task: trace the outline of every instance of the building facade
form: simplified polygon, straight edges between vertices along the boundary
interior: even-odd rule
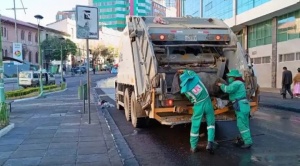
[[[74,8],[70,11],[58,11],[56,15],[56,21],[63,20],[68,18],[69,19],[73,20],[77,19],[75,17],[76,11],[75,13],[75,8]]]
[[[22,43],[23,51],[23,59],[27,65],[37,65],[39,61],[38,50],[38,29],[37,25],[17,20],[17,24],[18,42]],[[3,56],[9,57],[13,57],[13,43],[17,41],[15,33],[15,28],[14,26],[15,20],[12,18],[4,16],[1,16],[1,20],[2,24],[1,28],[2,46],[2,50]],[[55,30],[50,28],[42,27],[40,26],[41,30],[40,37],[41,41],[42,41],[51,36],[59,36],[57,37],[64,36],[68,36],[66,33]],[[17,73],[16,72],[16,66],[12,63],[14,62],[5,62],[5,73],[9,75]],[[22,68],[22,65],[20,65],[20,68]],[[11,68],[6,68],[9,67]]]
[[[89,5],[98,7],[99,9],[99,22],[100,26],[104,26],[108,28],[112,28],[112,29],[121,31],[125,28],[126,24],[126,16],[129,15],[143,16],[152,15],[152,10],[151,12],[152,4],[152,0],[89,0]]]
[[[282,69],[285,65],[294,75],[297,73],[297,69],[300,65],[300,7],[299,0],[284,0],[284,4],[282,0],[202,0],[200,4],[202,10],[201,15],[204,17],[215,17],[223,19],[226,23],[238,36],[238,38],[244,48],[247,49],[257,71],[258,82],[261,87],[266,87],[281,88]]]
[[[99,11],[99,23],[102,27],[103,26],[117,30],[123,30],[126,25],[126,15],[130,14],[129,13],[129,1],[127,0],[91,0],[89,1],[90,5],[98,7]]]
[[[166,17],[166,7],[154,1],[152,3],[152,15],[155,16],[159,15],[163,17]]]
[[[130,8],[130,15],[141,16],[151,16],[152,14],[152,0],[129,0],[131,5],[133,2],[134,6],[133,4],[133,11],[131,7]]]

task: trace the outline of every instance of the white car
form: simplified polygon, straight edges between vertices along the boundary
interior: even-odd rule
[[[25,88],[28,87],[34,87],[39,85],[39,79],[40,73],[37,71],[23,71],[19,73],[19,85]],[[50,85],[55,84],[55,77],[51,74],[43,71],[42,75],[42,79],[43,85]],[[48,83],[46,83],[46,78],[48,75]]]

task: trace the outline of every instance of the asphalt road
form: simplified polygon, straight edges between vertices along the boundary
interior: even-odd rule
[[[154,121],[151,121],[151,126],[143,129],[136,129],[132,127],[131,123],[125,120],[124,111],[117,110],[114,108],[107,109],[133,152],[140,165],[243,165],[300,165],[300,115],[296,113],[280,110],[265,108],[261,107],[250,122],[252,134],[264,134],[260,136],[253,137],[254,145],[250,150],[239,149],[233,146],[231,142],[226,142],[220,143],[220,148],[216,151],[215,155],[208,154],[204,149],[206,144],[205,141],[206,138],[201,138],[199,144],[204,148],[198,153],[192,155],[189,151],[189,137],[190,125],[180,125],[173,128],[161,125]],[[220,140],[236,137],[237,130],[235,122],[217,122],[216,139]],[[109,80],[97,84],[102,87],[95,89],[99,95],[108,94],[102,98],[114,104],[114,97],[113,80]],[[99,80],[94,75],[94,81]],[[201,132],[203,133],[206,131],[202,129]]]

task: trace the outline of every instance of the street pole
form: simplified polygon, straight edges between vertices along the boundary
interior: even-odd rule
[[[43,64],[41,50],[40,35],[40,20],[44,18],[42,17],[44,16],[38,15],[33,16],[37,19],[38,23],[38,46],[39,60],[40,76],[39,80],[40,88],[40,97],[44,96],[43,95],[43,89],[42,74]]]
[[[89,65],[90,67],[89,60],[89,41],[87,38],[86,41],[87,49],[86,47],[87,57],[87,92],[88,108],[89,124],[91,124],[91,119],[90,104],[90,76]]]
[[[17,24],[16,13],[16,9],[15,0],[13,1],[14,3],[14,11],[15,25],[15,33],[16,41],[18,44],[18,39]],[[17,65],[17,89],[19,89],[19,63],[17,63],[16,67]]]
[[[38,23],[38,48],[39,52],[38,50],[39,56],[39,61],[40,75],[39,81],[40,87],[40,96],[43,96],[43,89],[42,74],[42,56],[41,52],[40,39],[40,27]]]
[[[0,33],[0,102],[1,106],[0,111],[3,112],[1,111],[5,111],[7,110],[3,110],[1,109],[6,108],[5,105],[6,104],[5,101],[5,97],[4,82],[3,78],[4,74],[3,75],[4,71],[3,61],[2,48],[2,36]],[[2,26],[1,23],[1,13],[0,15],[0,30]]]
[[[62,42],[61,44],[61,65],[60,63],[61,69],[61,85],[63,82],[63,55]]]

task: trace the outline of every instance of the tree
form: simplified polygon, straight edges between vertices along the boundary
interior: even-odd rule
[[[45,60],[61,60],[61,46],[63,50],[62,53],[63,53],[62,56],[63,60],[65,60],[67,59],[67,55],[72,54],[72,55],[76,55],[77,49],[77,47],[75,43],[68,39],[62,40],[60,38],[56,37],[49,37],[48,39],[44,40],[41,44],[41,48],[44,52],[45,58]]]

